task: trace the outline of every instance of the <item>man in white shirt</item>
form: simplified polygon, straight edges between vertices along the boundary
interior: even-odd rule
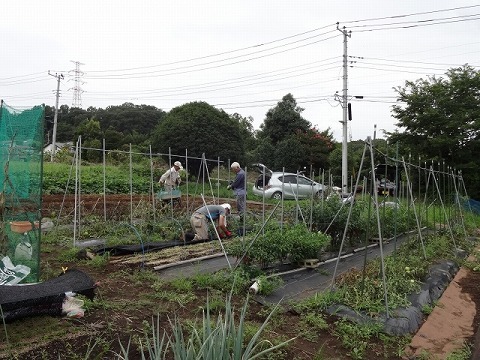
[[[173,167],[166,171],[160,178],[159,183],[164,187],[167,192],[172,192],[176,187],[180,185],[181,181],[180,175],[179,171],[183,169],[183,167],[180,161],[175,161]]]

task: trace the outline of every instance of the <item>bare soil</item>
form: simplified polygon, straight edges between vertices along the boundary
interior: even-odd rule
[[[406,354],[408,358],[420,357],[424,353],[431,354],[434,359],[444,359],[456,349],[461,349],[467,344],[474,344],[476,345],[472,352],[472,359],[480,359],[480,354],[477,342],[477,333],[480,323],[480,314],[477,307],[480,303],[480,273],[476,272],[462,266],[445,291],[430,315],[415,335],[406,350]]]
[[[120,343],[126,346],[132,340],[129,351],[130,359],[142,359],[138,350],[138,338],[157,315],[162,328],[169,329],[169,320],[175,314],[180,320],[201,319],[207,296],[207,289],[194,290],[195,298],[186,304],[173,300],[166,300],[158,296],[158,291],[154,290],[138,277],[140,264],[113,258],[104,267],[94,267],[86,260],[68,263],[62,260],[58,253],[64,249],[53,250],[50,246],[49,251],[42,253],[41,263],[43,271],[53,273],[61,271],[62,267],[72,267],[83,270],[97,282],[96,297],[97,306],[86,309],[85,316],[79,319],[43,316],[20,319],[4,325],[4,330],[0,332],[0,359],[40,359],[44,360],[73,359],[115,359],[114,354],[121,351]],[[285,308],[281,314],[281,320],[275,319],[264,335],[266,339],[287,339],[298,336],[291,345],[277,353],[272,359],[351,359],[352,355],[334,334],[333,325],[337,318],[333,316],[327,317],[328,329],[317,330],[314,337],[304,337],[299,314]],[[453,295],[441,299],[442,305],[436,307],[434,311],[452,312],[449,304],[456,304],[460,298],[464,303],[463,308],[473,308],[473,318],[471,313],[467,316],[457,313],[448,320],[448,326],[463,329],[454,335],[468,343],[474,343],[476,330],[480,323],[480,317],[476,309],[480,306],[480,274],[463,268],[461,278],[456,279]],[[440,338],[444,338],[442,331],[438,325],[427,337],[415,337],[406,354],[402,355],[398,349],[385,354],[385,342],[376,339],[369,343],[364,359],[412,359],[424,349],[433,359],[445,357],[446,347],[437,346]],[[61,206],[64,211],[73,211],[75,202],[73,197],[45,196],[43,202],[43,216],[57,215]],[[253,301],[249,302],[248,321],[261,324],[266,318],[270,310]],[[113,212],[128,211],[130,196],[108,196],[108,208]],[[82,206],[93,211],[103,212],[103,196],[94,195],[82,197]],[[234,301],[238,310],[242,307],[245,297],[235,297]],[[423,330],[434,317],[430,315],[422,328]],[[196,256],[193,248],[188,256]],[[134,201],[146,198],[137,196]]]

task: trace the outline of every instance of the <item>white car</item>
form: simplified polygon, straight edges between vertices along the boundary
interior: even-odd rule
[[[282,200],[282,194],[284,199],[298,199],[319,198],[323,195],[324,187],[323,185],[312,180],[299,173],[281,172],[274,172],[265,167],[263,164],[256,164],[254,165],[260,173],[252,189],[253,194],[260,197],[271,198],[278,200]]]

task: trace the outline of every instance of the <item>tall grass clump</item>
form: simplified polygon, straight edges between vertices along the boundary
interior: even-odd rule
[[[294,338],[282,342],[275,345],[269,341],[261,338],[263,332],[276,308],[276,306],[263,323],[251,337],[246,337],[246,317],[249,297],[247,297],[237,320],[235,308],[232,304],[232,291],[225,301],[224,312],[212,317],[208,296],[206,307],[203,312],[202,322],[198,327],[194,324],[189,329],[185,329],[178,317],[169,320],[171,333],[164,331],[160,335],[160,324],[158,318],[156,322],[152,321],[152,326],[139,345],[142,359],[153,360],[171,358],[176,360],[193,359],[203,359],[208,360],[229,359],[236,360],[257,359],[268,355],[291,342]],[[131,343],[130,340],[126,346],[120,343],[121,352],[116,355],[118,359],[128,360]]]

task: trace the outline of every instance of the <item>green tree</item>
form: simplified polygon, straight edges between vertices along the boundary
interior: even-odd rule
[[[364,150],[365,150],[365,158],[364,156],[360,180],[360,186],[362,183],[365,176],[369,184],[371,180],[371,162],[370,147],[365,148],[365,141],[361,140],[348,142],[347,170],[348,168],[348,186],[350,187],[351,182],[355,183],[357,179],[359,168],[362,161],[362,157]],[[329,155],[330,171],[334,185],[341,186],[342,149],[342,143],[335,143],[334,149]],[[386,139],[373,139],[374,163],[375,165],[382,164],[386,162],[391,165],[395,165],[385,158],[387,156],[392,157],[394,151],[390,145],[389,149]]]
[[[253,117],[244,117],[237,113],[233,113],[230,117],[238,123],[240,134],[244,142],[245,149],[246,151],[251,150],[255,148],[257,143],[256,137],[256,133],[253,126]]]
[[[153,106],[147,105],[135,105],[131,103],[125,103],[119,106],[109,106],[105,109],[100,108],[90,107],[86,110],[78,108],[70,108],[66,105],[60,106],[58,116],[57,141],[77,141],[78,129],[87,119],[97,119],[100,125],[100,129],[106,141],[106,145],[107,149],[120,149],[126,147],[131,143],[136,146],[139,151],[147,151],[151,142],[151,137],[152,131],[165,116],[165,112]],[[48,141],[51,136],[53,126],[54,108],[46,107],[46,117],[45,137]],[[99,141],[103,138],[99,136]]]
[[[307,156],[306,148],[302,144],[300,140],[297,136],[290,136],[277,143],[275,147],[274,158],[275,159],[274,168],[280,170],[284,168],[288,172],[295,172],[302,169],[304,163]]]
[[[256,135],[253,125],[253,117],[244,117],[237,113],[234,113],[231,117],[234,121],[238,122],[239,127],[240,135],[244,143],[244,159],[239,159],[236,161],[240,161],[242,166],[246,166],[247,167],[255,163],[259,162],[255,154],[255,150],[259,144],[259,141]]]
[[[249,153],[249,164],[260,163],[270,168],[274,168],[275,164],[275,148],[272,143],[268,139],[264,138],[259,138],[256,148]]]
[[[77,128],[84,122],[90,118],[89,114],[85,110],[78,108],[70,108],[66,105],[62,105],[59,109],[57,123],[57,141],[64,142],[71,141],[75,143],[77,139]]]
[[[274,145],[288,137],[295,134],[299,131],[306,132],[311,127],[311,123],[302,117],[301,113],[304,109],[298,106],[292,94],[286,94],[276,106],[268,111],[265,119],[260,128],[259,136],[263,138],[268,138],[272,143]]]
[[[420,79],[414,82],[407,81],[405,86],[396,88],[398,105],[393,106],[393,114],[398,121],[397,126],[406,130],[403,132],[397,131],[390,134],[390,143],[400,142],[403,154],[412,154],[415,159],[419,156],[426,157],[434,161],[444,161],[447,165],[462,171],[464,181],[470,194],[480,196],[479,175],[480,160],[478,156],[480,149],[480,73],[466,64],[465,66],[448,70],[444,77],[430,77],[426,80]]]
[[[106,149],[120,149],[123,143],[124,144],[125,143],[125,139],[123,137],[123,133],[120,132],[112,128],[108,128],[104,133],[105,141],[105,145]]]
[[[94,119],[89,119],[80,124],[76,130],[75,135],[78,138],[80,135],[82,138],[82,148],[86,148],[82,153],[82,158],[89,161],[100,161],[102,154],[100,150],[102,146],[102,141],[103,135],[101,130],[99,121]]]
[[[296,135],[305,153],[305,157],[300,161],[299,166],[316,169],[320,168],[324,169],[329,167],[329,162],[328,160],[330,152],[334,150],[334,144],[333,133],[328,129],[324,131],[319,131],[316,127],[312,127],[303,132],[299,130]]]
[[[288,171],[295,171],[307,164],[306,163],[307,152],[302,141],[300,134],[306,133],[310,129],[311,124],[301,116],[302,108],[298,106],[292,94],[286,94],[276,106],[272,108],[266,113],[266,117],[260,127],[258,134],[257,148],[252,153],[258,158],[257,162],[261,162],[268,167],[274,169],[279,170],[284,168]]]
[[[125,103],[119,106],[110,106],[105,109],[106,110],[100,109],[95,112],[95,118],[100,119],[101,125],[103,130],[111,128],[126,135],[136,133],[138,134],[149,135],[152,129],[156,127],[161,120],[165,117],[166,113],[163,111],[153,106],[147,105],[135,105],[131,103]]]
[[[75,134],[76,137],[81,136],[85,139],[96,139],[101,140],[102,138],[102,132],[100,126],[100,122],[97,120],[92,118],[84,121],[77,128]]]
[[[239,123],[222,110],[216,108],[204,102],[192,102],[172,109],[154,131],[152,148],[167,155],[169,151],[176,156],[183,156],[187,149],[189,157],[195,157],[199,159],[189,159],[189,172],[195,174],[199,172],[202,154],[205,154],[206,159],[219,159],[224,161],[230,160],[242,162],[244,158],[244,141],[241,135]],[[216,166],[216,162],[206,162],[209,170]]]

